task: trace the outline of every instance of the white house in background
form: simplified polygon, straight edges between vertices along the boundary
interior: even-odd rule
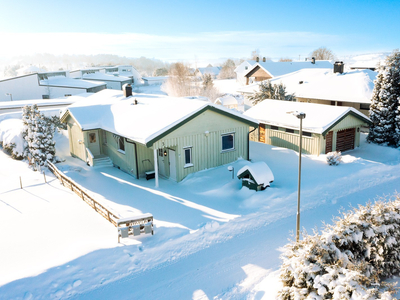
[[[368,117],[351,107],[337,106],[330,106],[318,104],[267,99],[259,103],[243,114],[259,121],[259,129],[251,135],[251,140],[299,151],[299,138],[300,120],[292,113],[297,112],[303,112],[306,116],[302,122],[302,152],[315,155],[324,154],[333,151],[345,151],[353,149],[360,145],[360,128],[368,125],[371,123]]]
[[[122,86],[125,84],[133,84],[133,79],[129,77],[121,76],[117,74],[106,73],[106,70],[103,68],[92,68],[88,69],[76,70],[70,72],[70,76],[77,79],[88,80],[92,81],[105,82],[107,85],[107,89],[111,89],[122,90]]]
[[[267,80],[303,69],[311,69],[328,68],[332,68],[332,63],[329,61],[320,61],[316,60],[296,62],[274,62],[270,60],[264,60],[264,58],[262,62],[256,62],[252,67],[247,70],[247,73],[244,74],[246,85],[256,82]]]
[[[197,68],[195,72],[195,76],[201,78],[203,78],[206,74],[211,75],[211,76],[214,80],[219,75],[221,68],[222,67],[214,67],[210,65],[204,68]]]
[[[247,74],[248,70],[254,66],[257,62],[256,60],[247,60],[245,61],[244,61],[236,67],[234,71],[236,74],[236,81],[242,85],[246,85],[246,79],[245,74]]]
[[[368,116],[374,84],[377,73],[368,69],[362,70],[351,70],[342,73],[336,72],[334,68],[328,69],[304,69],[288,74],[274,78],[269,81],[273,84],[283,83],[286,87],[287,93],[294,93],[298,102],[303,102],[316,103],[335,106],[346,106],[354,108]],[[247,96],[250,96],[259,90],[259,83],[242,87],[238,91]]]
[[[161,85],[166,82],[169,77],[170,76],[158,76],[154,77],[142,77],[142,79],[144,83],[145,86],[154,85]]]
[[[106,83],[97,81],[91,81],[71,78],[68,71],[57,71],[55,72],[49,72],[37,73],[0,80],[0,101],[20,100],[39,99],[50,99],[74,95],[84,93],[95,93],[106,88]]]
[[[142,83],[142,77],[138,71],[132,66],[128,65],[117,65],[119,66],[108,67],[104,67],[105,73],[106,74],[114,75],[117,76],[128,77],[132,79],[132,85],[141,85]]]

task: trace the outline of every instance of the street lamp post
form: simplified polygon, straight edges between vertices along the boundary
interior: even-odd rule
[[[12,94],[10,93],[6,93],[7,96],[10,96],[12,102]]]
[[[300,230],[300,197],[301,177],[301,164],[302,144],[302,122],[306,115],[305,113],[295,111],[297,112],[287,112],[292,114],[295,116],[299,119],[300,119],[299,142],[299,154],[298,175],[298,195],[297,212],[296,233],[296,242],[300,241],[299,240]]]

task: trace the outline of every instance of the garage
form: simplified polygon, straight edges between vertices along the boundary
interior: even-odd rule
[[[340,151],[343,152],[345,151],[354,149],[355,133],[355,128],[348,128],[350,129],[341,130],[337,132],[336,151]]]

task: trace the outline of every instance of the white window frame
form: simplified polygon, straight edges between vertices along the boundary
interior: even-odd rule
[[[184,168],[193,167],[192,152],[192,146],[188,146],[183,148],[184,152],[184,159],[185,165],[184,163]],[[190,161],[188,164],[186,161],[186,151],[188,150],[190,154]]]
[[[231,133],[227,133],[221,134],[221,153],[232,151],[235,151],[235,132],[229,132]],[[232,135],[233,139],[233,146],[232,148],[224,149],[223,148],[223,137],[225,136],[229,136]]]
[[[117,141],[117,145],[118,149],[117,151],[123,154],[125,154],[125,140],[124,137],[120,136],[119,137]],[[124,149],[123,149],[119,146],[121,145],[120,142],[122,138],[123,147]]]

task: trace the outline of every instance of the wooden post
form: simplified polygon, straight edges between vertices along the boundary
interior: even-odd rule
[[[44,179],[45,183],[47,183],[45,173],[45,171],[43,171]]]
[[[20,185],[21,189],[23,189],[22,184],[22,180],[20,175],[19,179],[20,177]]]

